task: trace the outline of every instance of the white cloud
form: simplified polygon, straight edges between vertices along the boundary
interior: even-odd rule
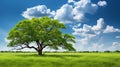
[[[104,23],[105,23],[103,18],[99,18],[97,21],[97,24],[92,26],[85,24],[84,23],[82,28],[76,25],[72,27],[72,28],[74,32],[71,34],[76,35],[87,37],[94,37],[98,35],[100,35],[100,33],[109,33],[116,32],[120,32],[120,29],[116,28],[114,28],[114,27],[109,25],[105,26]]]
[[[88,49],[90,51],[99,51],[103,50],[104,44],[93,43]]]
[[[118,42],[114,42],[113,41],[112,46],[118,46],[119,45],[120,47],[120,43]]]
[[[105,19],[101,18],[97,20],[97,25],[95,25],[91,28],[94,30],[101,30],[103,28],[104,20]]]
[[[101,48],[105,45],[102,45],[105,43],[101,44],[102,43],[102,39],[100,39],[105,37],[100,36],[106,33],[119,32],[120,32],[120,30],[116,28],[115,28],[112,26],[106,25],[105,27],[104,23],[105,23],[103,18],[99,18],[97,21],[97,24],[92,26],[85,24],[82,25],[84,26],[79,25],[81,26],[77,25],[73,26],[72,28],[74,32],[72,34],[76,36],[78,44],[77,42],[76,45],[78,45],[82,46],[83,50],[84,48],[84,46],[92,44],[89,48],[87,46],[86,48],[90,49],[88,50],[95,48],[93,49],[98,49],[98,47],[100,51],[100,49],[104,50]],[[118,36],[115,38],[120,38]]]
[[[11,47],[4,46],[0,46],[0,51],[11,51]]]
[[[99,6],[96,4],[91,2],[91,0],[82,0],[78,1],[72,0],[68,0],[68,3],[72,3],[75,5],[65,4],[61,7],[61,8],[56,11],[56,13],[55,18],[60,20],[61,21],[65,22],[66,23],[78,22],[82,22],[86,20],[87,19],[85,15],[88,14],[94,14],[97,10]]]
[[[97,7],[97,4],[93,4],[90,0],[82,0],[75,2],[77,1],[72,0],[68,0],[68,2],[73,3],[74,3],[74,5],[64,4],[61,8],[56,11],[55,19],[60,19],[58,20],[65,22],[66,23],[70,22],[68,23],[77,22],[81,22],[85,20],[86,19],[85,16],[86,13],[91,14],[95,13],[97,9],[98,5]]]
[[[84,13],[79,12],[79,13],[74,9],[76,8],[72,6],[74,5],[64,4],[61,8],[56,11],[56,14],[54,18],[57,19],[58,19],[63,22],[66,23],[79,22],[84,20]]]
[[[30,7],[32,8],[27,8],[27,10],[22,13],[22,16],[26,18],[30,19],[34,17],[48,16],[53,17],[55,15],[55,11],[52,11],[49,9],[44,5],[37,5],[39,6]]]
[[[71,5],[65,4],[61,7],[61,8],[56,11],[56,14],[54,18],[57,19],[58,19],[63,22],[69,23],[74,20],[73,17],[72,12],[70,12],[74,9],[73,8]]]
[[[76,1],[72,0],[68,0],[68,3],[74,3]]]
[[[107,50],[119,50],[120,48],[120,42],[113,42],[109,49]]]
[[[81,23],[77,23],[79,24],[72,26],[76,28],[77,28],[81,26]]]
[[[84,24],[82,28],[80,28],[81,25],[79,26],[79,24],[74,26],[73,26],[73,28],[72,28],[74,32],[72,34],[75,35],[77,39],[76,41],[77,42],[76,45],[80,45],[80,47],[83,47],[81,49],[78,46],[75,48],[79,50],[84,50],[85,46],[87,46],[88,45],[88,42],[90,44],[90,42],[93,38],[100,34],[98,34],[99,31],[98,30],[96,31],[96,29],[98,27],[98,25],[100,25],[99,23],[101,23],[102,22],[102,25],[105,22],[101,21],[101,18],[100,19],[98,19],[98,21],[97,21],[97,25],[91,26],[86,24]],[[100,27],[103,26],[101,25]],[[92,48],[94,47],[92,46]],[[101,29],[101,28],[98,28]],[[93,27],[95,27],[93,28]],[[79,37],[81,37],[79,38]],[[95,29],[94,28],[95,28]],[[87,48],[88,48],[88,47]]]
[[[100,6],[106,6],[107,4],[107,2],[105,1],[99,1],[98,4]]]
[[[84,45],[88,44],[88,40],[90,40],[88,38],[84,38],[80,40],[78,39],[81,44]]]
[[[88,38],[94,37],[101,33],[102,31],[102,29],[104,24],[104,20],[105,19],[101,18],[97,20],[97,24],[93,26],[92,26],[85,24],[84,23],[83,28],[76,28],[76,26],[72,26],[74,27],[72,28],[74,32],[71,34],[76,35],[80,35],[86,37],[90,37]]]
[[[81,25],[79,27],[79,24],[74,26],[72,27],[74,28],[72,28],[74,32],[72,34],[76,36],[77,40],[75,41],[77,42],[76,45],[78,45],[82,46],[81,51],[83,47],[84,48],[87,44],[88,46],[88,42],[90,45],[90,41],[91,41],[96,37],[100,35],[100,32],[102,32],[101,29],[102,31],[102,27],[104,24],[104,20],[101,18],[97,20],[97,24],[93,26],[92,26],[85,24],[84,24],[82,28],[80,27]],[[97,44],[97,48],[101,46],[100,45],[98,46]],[[77,46],[76,48],[80,50]],[[93,49],[94,44],[92,47]],[[88,48],[88,47],[87,46],[87,48]]]
[[[116,32],[120,32],[120,29],[116,28],[112,27],[114,26],[107,25],[106,28],[103,33],[109,33]]]
[[[98,6],[97,5],[97,4],[92,3],[91,0],[81,0],[79,1],[74,3],[75,7],[74,6],[73,12],[78,14],[79,13],[85,13],[83,14],[87,13],[92,14],[96,12]]]
[[[27,10],[22,13],[22,16],[26,18],[30,19],[34,17],[48,16],[52,17],[56,19],[58,19],[63,22],[66,23],[81,22],[85,21],[86,20],[86,16],[84,15],[89,14],[94,14],[98,8],[98,5],[91,2],[91,0],[82,0],[78,1],[72,0],[68,0],[68,3],[64,4],[59,8],[61,9],[55,9],[57,10],[53,11],[50,9],[49,9],[44,5],[39,5],[34,7],[28,8],[27,9]],[[73,4],[70,4],[71,3]]]
[[[86,38],[83,39],[77,38],[76,39],[75,47],[77,51],[85,50],[84,49],[84,48],[87,44],[88,43],[88,39]]]

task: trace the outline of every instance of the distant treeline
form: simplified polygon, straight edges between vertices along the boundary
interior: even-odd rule
[[[107,50],[105,51],[71,51],[73,52],[69,51],[42,51],[45,53],[120,53],[120,50],[111,51]],[[8,52],[15,53],[35,53],[37,52],[25,51],[0,51],[0,53],[4,53]]]

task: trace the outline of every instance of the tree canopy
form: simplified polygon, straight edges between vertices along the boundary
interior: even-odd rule
[[[7,45],[12,47],[16,46],[20,46],[22,48],[20,49],[25,48],[31,48],[35,49],[38,53],[40,56],[42,53],[43,48],[47,47],[46,46],[53,49],[57,49],[55,50],[60,49],[57,47],[62,47],[63,49],[71,51],[75,51],[74,47],[73,47],[72,43],[75,43],[75,37],[73,35],[69,34],[63,34],[61,30],[62,29],[66,29],[65,25],[64,24],[59,22],[58,20],[49,18],[50,17],[42,17],[40,18],[26,19],[19,21],[17,25],[13,28],[10,31],[7,38],[9,40],[11,40],[9,44]],[[31,46],[30,44],[34,42],[35,44]]]

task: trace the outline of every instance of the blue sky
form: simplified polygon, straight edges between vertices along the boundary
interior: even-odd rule
[[[120,11],[119,6],[120,6],[119,2],[120,2],[119,0],[10,0],[12,1],[5,0],[1,0],[0,3],[0,50],[6,50],[7,48],[6,46],[9,41],[7,40],[6,39],[8,33],[10,29],[12,29],[18,22],[19,21],[26,18],[29,19],[33,18],[34,17],[49,16],[54,19],[58,19],[62,22],[67,26],[67,29],[62,31],[65,33],[69,33],[75,36],[76,38],[76,42],[74,45],[74,47],[78,50],[76,51],[91,50],[97,50],[101,51],[108,50],[120,50],[120,21],[119,17],[120,15]]]

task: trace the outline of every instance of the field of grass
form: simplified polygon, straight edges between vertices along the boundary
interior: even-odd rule
[[[0,53],[0,67],[120,67],[120,53],[44,53],[44,55],[42,56],[38,56],[37,53]]]

